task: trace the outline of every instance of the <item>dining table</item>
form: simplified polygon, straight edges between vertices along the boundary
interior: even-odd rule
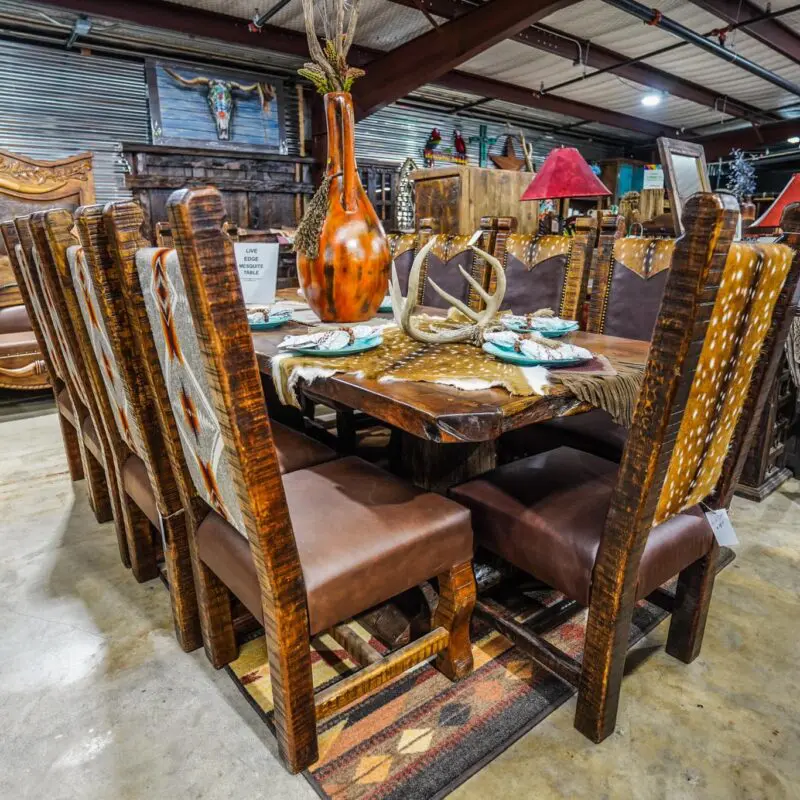
[[[498,440],[505,433],[555,418],[590,411],[592,406],[578,399],[562,384],[553,385],[546,395],[515,396],[503,388],[466,390],[439,383],[416,381],[383,381],[343,372],[324,377],[317,377],[307,386],[300,385],[300,391],[307,390],[320,402],[363,413],[391,427],[399,438],[399,470],[416,485],[430,491],[443,492],[496,466]],[[579,330],[565,336],[562,340],[587,348],[593,353],[634,365],[646,363],[650,342],[608,336]],[[278,346],[286,336],[307,333],[310,325],[293,320],[276,329],[253,333],[253,342],[259,368],[264,378],[272,379],[272,359],[279,353]],[[298,301],[297,289],[278,290],[277,300]],[[444,316],[446,310],[422,307],[424,313]],[[393,319],[390,312],[376,316],[387,321]]]

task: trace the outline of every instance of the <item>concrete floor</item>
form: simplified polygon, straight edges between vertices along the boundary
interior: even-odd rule
[[[82,489],[74,493],[68,477],[54,413],[0,422],[0,722],[0,798],[92,799],[97,798],[239,798],[311,798],[316,796],[302,778],[289,776],[276,760],[274,741],[225,674],[210,668],[202,652],[182,654],[172,635],[167,593],[155,582],[139,586],[121,566],[111,526],[95,524]],[[663,653],[666,623],[651,634],[631,656],[616,733],[601,746],[593,746],[572,728],[574,701],[565,705],[454,793],[459,800],[498,798],[800,798],[800,700],[796,685],[800,643],[797,633],[797,603],[800,584],[800,483],[793,481],[762,505],[736,500],[733,518],[742,541],[736,562],[718,579],[702,656],[688,668]]]

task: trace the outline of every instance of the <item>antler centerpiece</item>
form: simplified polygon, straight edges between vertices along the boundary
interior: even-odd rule
[[[413,316],[417,302],[421,269],[436,240],[432,239],[418,252],[409,274],[407,298],[403,298],[394,262],[392,266],[392,277],[390,292],[395,321],[410,338],[426,344],[466,343],[478,346],[483,344],[485,330],[495,322],[495,317],[502,303],[506,289],[506,275],[499,260],[470,243],[470,249],[488,263],[496,277],[496,291],[491,295],[459,264],[460,273],[486,305],[483,311],[475,311],[458,299],[446,292],[429,277],[427,279],[433,290],[449,304],[468,319],[469,323],[459,327],[437,330],[423,329],[420,325],[420,319]]]

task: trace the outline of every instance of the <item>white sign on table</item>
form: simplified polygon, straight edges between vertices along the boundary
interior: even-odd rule
[[[659,165],[649,164],[644,166],[643,181],[643,190],[652,189],[664,189],[664,175],[663,168]]]
[[[245,305],[267,305],[274,302],[276,292],[279,243],[234,243],[235,252],[244,298]]]

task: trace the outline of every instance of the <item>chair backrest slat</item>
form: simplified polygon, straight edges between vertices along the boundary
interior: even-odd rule
[[[94,315],[83,315],[92,326],[91,335],[95,354],[102,353],[107,362],[102,365],[109,397],[125,415],[128,436],[120,424],[120,433],[136,455],[145,463],[160,514],[166,518],[182,509],[182,503],[162,439],[160,427],[154,423],[157,414],[153,398],[149,391],[142,352],[129,317],[124,295],[124,285],[116,262],[111,254],[110,241],[105,225],[102,205],[79,207],[75,216],[81,246],[70,250],[70,264],[76,289],[84,293],[84,307],[94,309]],[[117,422],[121,422],[123,413],[117,413]]]

